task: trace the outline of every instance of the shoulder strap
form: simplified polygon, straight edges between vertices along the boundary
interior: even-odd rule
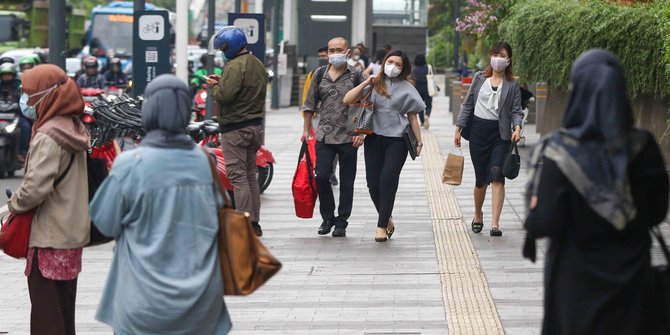
[[[362,73],[360,70],[356,70],[354,73],[354,87],[356,87],[362,83]]]
[[[223,186],[222,186],[220,178],[219,178],[215,163],[209,151],[205,147],[200,147],[204,153],[208,161],[213,180],[215,187],[220,193],[224,200],[224,208],[233,208],[231,199]]]
[[[65,170],[54,182],[54,188],[58,186],[62,181],[68,173],[71,168],[72,165],[75,158],[75,154],[71,154],[71,158],[69,163]]]
[[[314,82],[316,86],[315,85],[314,92],[314,100],[315,106],[319,99],[320,95],[319,88],[320,90],[320,84],[325,74],[327,68],[327,64],[316,69],[312,78],[312,82]]]

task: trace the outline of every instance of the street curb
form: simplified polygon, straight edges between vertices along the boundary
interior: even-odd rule
[[[423,131],[424,151],[422,155],[427,190],[431,211],[431,220],[433,227],[439,269],[441,278],[443,298],[448,326],[450,334],[504,334],[502,324],[483,271],[462,217],[458,203],[451,186],[443,184],[441,179],[444,160],[436,136],[427,131]]]

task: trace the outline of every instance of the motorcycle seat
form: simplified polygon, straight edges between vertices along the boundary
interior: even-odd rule
[[[201,130],[202,124],[200,123],[189,123],[186,128],[187,132],[191,133],[192,132],[198,132]]]
[[[214,125],[205,125],[202,129],[205,134],[209,136],[219,135],[220,129],[218,125],[212,126]]]

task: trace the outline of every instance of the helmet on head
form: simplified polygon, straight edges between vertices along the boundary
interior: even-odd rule
[[[37,54],[33,54],[28,56],[32,57],[35,61],[35,65],[39,65],[42,61],[41,56]]]
[[[247,44],[246,36],[240,28],[233,26],[228,26],[221,29],[211,37],[209,44],[209,54],[215,54],[217,50],[222,50],[227,59],[233,59]]]
[[[84,66],[88,68],[90,67],[94,67],[97,69],[99,65],[97,58],[93,56],[87,56],[84,60],[83,62]]]
[[[22,65],[30,64],[34,66],[35,65],[37,65],[37,63],[35,59],[32,55],[26,55],[28,56],[24,56],[19,59],[19,63],[20,67]]]
[[[203,67],[207,66],[208,56],[208,54],[206,53],[204,54],[202,54],[200,58],[200,63],[201,63]]]
[[[16,75],[17,71],[15,66],[11,63],[7,62],[6,63],[2,63],[0,66],[0,75],[5,74],[12,74]]]
[[[121,65],[121,59],[117,57],[115,57],[110,60],[110,65]]]
[[[15,62],[14,58],[10,57],[1,57],[0,60],[0,64],[11,63],[11,64],[15,64]]]

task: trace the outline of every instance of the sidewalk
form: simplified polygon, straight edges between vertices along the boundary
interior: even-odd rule
[[[534,264],[522,258],[524,203],[522,195],[526,177],[525,164],[517,180],[507,181],[506,198],[501,221],[502,237],[492,238],[487,234],[491,221],[489,197],[486,202],[483,234],[474,234],[469,230],[473,212],[472,193],[474,175],[466,141],[462,148],[466,160],[463,185],[456,187],[441,184],[441,175],[444,158],[453,147],[453,132],[447,97],[436,97],[430,131],[423,130],[425,148],[421,158],[407,161],[402,173],[394,214],[396,229],[393,239],[386,243],[374,243],[377,216],[366,189],[363,150],[359,150],[358,171],[355,188],[354,208],[346,238],[316,235],[320,220],[317,207],[314,219],[304,220],[295,218],[290,184],[297,161],[302,120],[296,108],[268,111],[266,142],[278,162],[272,184],[262,196],[261,224],[264,230],[263,241],[284,264],[282,271],[257,292],[247,297],[225,298],[233,321],[233,335],[267,334],[539,334],[542,316],[544,247],[538,243],[538,262]],[[112,334],[107,326],[94,320],[94,315],[107,274],[112,255],[112,244],[85,250],[83,271],[80,275],[77,302],[77,334]],[[0,333],[25,334],[29,332],[29,302],[26,280],[22,274],[25,264],[0,253],[0,278],[3,288],[0,292]],[[522,158],[528,158],[527,148],[539,139],[530,125],[526,130],[527,145],[521,152]]]

